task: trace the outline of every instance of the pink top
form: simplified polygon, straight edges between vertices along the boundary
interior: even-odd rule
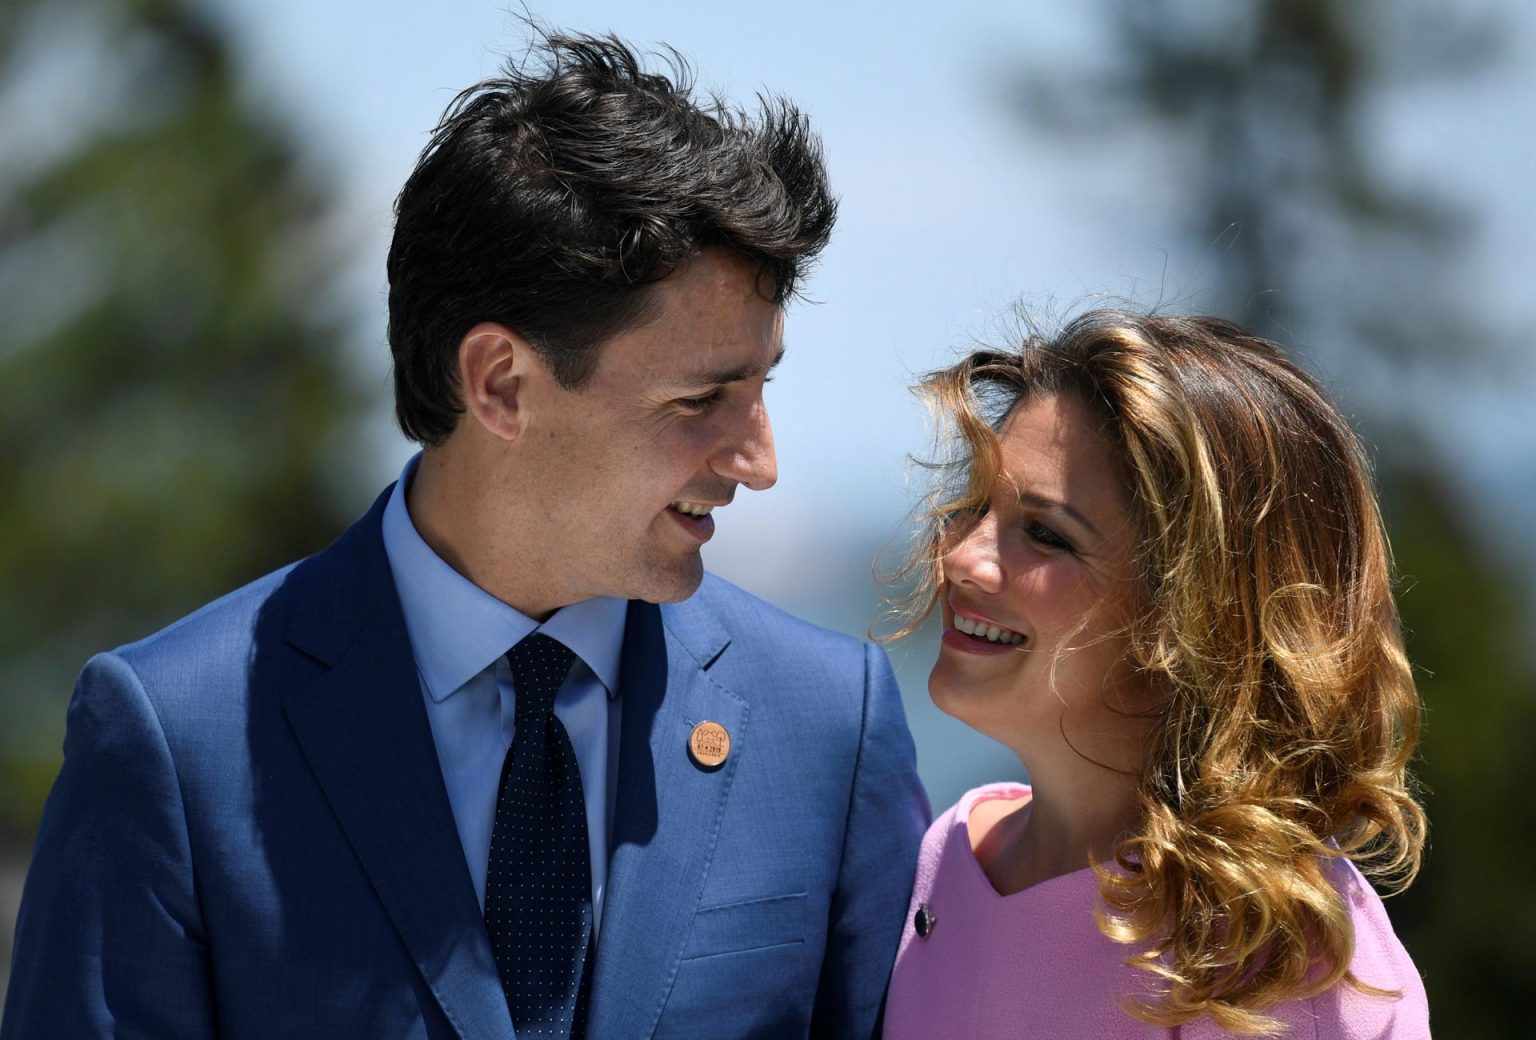
[[[1150,974],[1124,967],[1131,948],[1108,939],[1098,929],[1091,909],[1099,903],[1097,877],[1090,868],[1064,875],[1007,896],[998,895],[972,852],[967,823],[972,807],[981,800],[1027,796],[1029,787],[1005,782],[972,790],[930,827],[922,846],[914,889],[892,977],[885,1020],[885,1040],[1014,1040],[1018,1038],[1172,1038],[1194,1040],[1225,1036],[1207,1017],[1173,1030],[1147,1025],[1127,1015],[1116,1003],[1117,995],[1144,993]],[[1291,1026],[1283,1035],[1293,1040],[1421,1040],[1429,1037],[1427,1001],[1420,977],[1390,925],[1380,899],[1351,862],[1339,861],[1337,884],[1348,903],[1355,932],[1352,970],[1362,982],[1402,992],[1402,998],[1372,997],[1343,983],[1314,998],[1283,1003],[1266,1012]],[[920,905],[933,917],[927,938],[919,936],[913,923]]]

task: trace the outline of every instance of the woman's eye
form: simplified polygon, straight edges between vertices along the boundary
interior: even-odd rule
[[[1040,523],[1030,523],[1025,528],[1025,533],[1032,541],[1052,549],[1068,552],[1074,552],[1073,546],[1053,530]]]
[[[944,516],[942,522],[942,528],[949,535],[964,534],[989,512],[986,506],[951,508]]]

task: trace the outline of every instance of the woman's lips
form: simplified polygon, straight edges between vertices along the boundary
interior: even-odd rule
[[[1012,653],[1023,649],[1023,644],[1005,643],[996,643],[964,633],[958,629],[946,626],[941,639],[941,646],[972,655],[988,656]]]
[[[963,652],[984,655],[1003,653],[1022,648],[1027,642],[1027,637],[1021,633],[951,606],[945,629],[941,640],[943,645]]]

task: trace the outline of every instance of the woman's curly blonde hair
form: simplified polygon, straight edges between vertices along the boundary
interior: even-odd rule
[[[1057,337],[1027,336],[1018,352],[980,352],[926,378],[920,387],[950,431],[953,451],[925,513],[925,532],[898,575],[917,580],[896,606],[904,635],[933,611],[941,582],[947,518],[986,506],[1002,467],[996,432],[1017,403],[1046,395],[1072,394],[1100,418],[1118,453],[1135,529],[1137,617],[1128,630],[1130,663],[1157,694],[1162,711],[1137,777],[1139,823],[1116,849],[1116,869],[1099,868],[1100,929],[1137,950],[1127,963],[1152,974],[1154,998],[1122,997],[1128,1011],[1149,1024],[1172,1026],[1206,1015],[1232,1033],[1268,1033],[1278,1026],[1263,1012],[1281,1000],[1313,996],[1341,982],[1384,995],[1350,973],[1353,939],[1348,908],[1329,878],[1336,860],[1348,857],[1388,890],[1405,888],[1418,871],[1427,825],[1406,771],[1418,738],[1420,707],[1393,599],[1390,553],[1364,448],[1319,385],[1273,345],[1220,318],[1143,316],[1097,309],[1072,320]]]

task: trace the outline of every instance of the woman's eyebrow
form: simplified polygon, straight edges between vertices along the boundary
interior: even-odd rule
[[[1062,513],[1084,528],[1096,538],[1103,539],[1103,535],[1084,515],[1068,503],[1029,491],[1019,490],[1016,495],[1020,505],[1041,510]]]

